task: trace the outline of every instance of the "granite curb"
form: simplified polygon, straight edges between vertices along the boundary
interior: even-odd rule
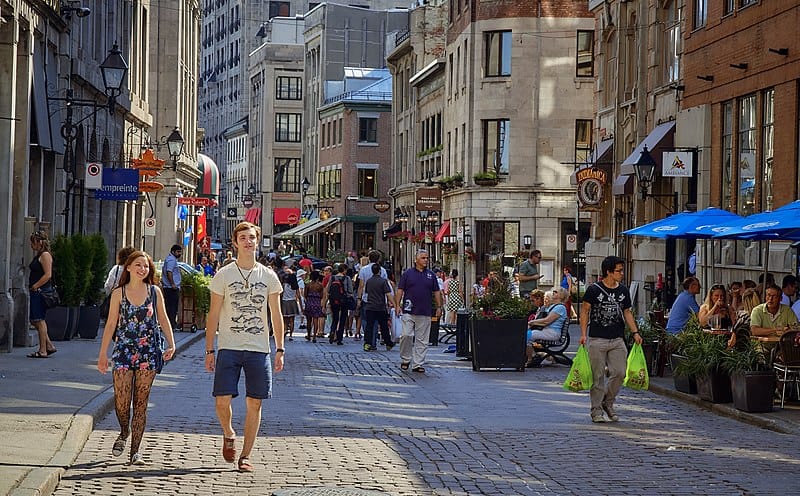
[[[31,470],[14,489],[9,492],[7,496],[45,496],[53,493],[66,469],[73,463],[80,453],[93,430],[94,424],[108,414],[114,408],[114,399],[113,386],[109,385],[80,408],[72,417],[61,444],[45,466]],[[176,336],[176,346],[177,352],[181,352],[199,340],[205,338],[205,332],[199,331],[195,334],[189,334],[182,337],[180,332]]]

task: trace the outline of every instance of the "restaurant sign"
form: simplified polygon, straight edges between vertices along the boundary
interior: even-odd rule
[[[662,177],[693,177],[693,153],[684,151],[669,151],[663,152],[662,159],[663,166]]]
[[[436,187],[432,188],[421,188],[416,191],[416,198],[415,207],[417,211],[440,211],[442,206],[442,192],[440,188]]]
[[[594,167],[586,167],[576,171],[576,177],[578,185],[577,195],[580,209],[584,211],[600,211],[602,202],[604,189],[607,180],[607,174],[605,170]]]

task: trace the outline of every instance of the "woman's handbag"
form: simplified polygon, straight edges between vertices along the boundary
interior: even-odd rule
[[[49,309],[57,306],[61,304],[60,297],[55,286],[51,284],[45,286],[40,288],[39,292],[42,297],[45,307]]]
[[[165,340],[161,328],[156,319],[156,326],[154,330],[154,359],[155,369],[157,373],[161,373],[164,365],[163,353],[165,349]],[[157,299],[154,287],[150,285],[151,296],[151,300],[153,303],[153,308],[154,312],[157,312]]]
[[[647,390],[649,386],[649,377],[647,369],[646,359],[641,344],[635,343],[630,352],[627,361],[626,375],[624,381],[624,385],[632,389]]]
[[[571,368],[563,385],[564,389],[575,392],[592,389],[593,379],[588,353],[584,345],[580,345],[577,352]]]

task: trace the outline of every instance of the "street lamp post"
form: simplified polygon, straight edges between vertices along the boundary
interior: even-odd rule
[[[84,121],[104,109],[108,111],[110,115],[114,114],[116,102],[122,91],[122,86],[128,70],[128,65],[122,56],[117,43],[114,44],[100,67],[105,88],[106,102],[102,104],[93,99],[84,99],[74,98],[73,88],[67,87],[65,97],[49,97],[48,100],[65,102],[66,116],[61,129],[61,134],[65,141],[65,150],[64,169],[68,176],[68,183],[66,189],[65,206],[63,211],[66,234],[71,232],[70,199],[73,189],[78,182],[75,178],[77,164],[73,151],[73,146],[77,136],[78,126]],[[78,120],[74,120],[74,107],[84,107],[94,109],[89,113]],[[78,11],[73,9],[68,12],[76,12],[79,17],[84,17],[83,10]],[[82,232],[82,218],[80,228]]]

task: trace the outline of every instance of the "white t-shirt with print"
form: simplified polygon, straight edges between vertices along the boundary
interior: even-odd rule
[[[240,270],[234,262],[221,268],[211,280],[210,289],[213,293],[223,296],[223,304],[220,314],[218,330],[218,349],[222,349],[270,353],[268,318],[268,295],[282,292],[282,286],[275,271],[257,262],[251,271]],[[245,286],[245,277],[250,286]]]

